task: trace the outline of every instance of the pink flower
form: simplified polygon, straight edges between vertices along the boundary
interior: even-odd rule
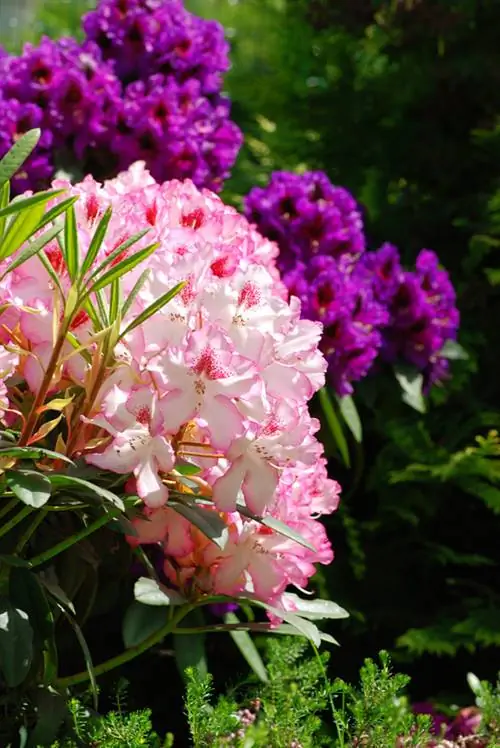
[[[156,396],[149,388],[142,387],[128,393],[115,386],[108,399],[103,414],[94,417],[89,422],[104,429],[114,437],[103,453],[94,453],[87,456],[87,461],[100,468],[121,474],[133,473],[137,481],[138,494],[148,507],[158,507],[165,503],[169,493],[159,474],[160,470],[167,473],[174,468],[175,455],[170,442],[163,434],[164,429],[163,408]]]

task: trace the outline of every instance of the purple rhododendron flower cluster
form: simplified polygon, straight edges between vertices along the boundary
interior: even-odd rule
[[[81,45],[71,39],[55,41],[44,37],[38,46],[26,45],[21,56],[10,56],[0,52],[0,156],[4,154],[21,134],[34,127],[42,128],[42,140],[13,185],[16,192],[46,186],[59,166],[70,170],[76,164],[81,171],[102,179],[114,176],[138,160],[144,161],[157,181],[191,178],[197,186],[219,191],[233,164],[242,142],[241,132],[230,119],[230,103],[221,93],[222,75],[229,67],[227,43],[221,25],[197,17],[187,11],[179,0],[102,0],[96,9],[84,17],[85,40]]]
[[[328,380],[339,395],[351,394],[354,383],[367,375],[377,358],[390,363],[405,362],[423,372],[425,388],[443,379],[448,373],[448,362],[440,353],[446,341],[456,339],[460,316],[455,305],[455,293],[447,272],[441,268],[434,252],[424,249],[417,257],[415,272],[404,270],[396,247],[386,243],[378,251],[367,251],[362,214],[353,196],[344,188],[333,186],[323,172],[310,172],[300,175],[276,171],[266,187],[252,189],[245,201],[245,213],[264,236],[277,242],[280,252],[277,262],[289,292],[301,300],[302,314],[305,318],[322,322],[324,329],[321,348],[329,363]]]

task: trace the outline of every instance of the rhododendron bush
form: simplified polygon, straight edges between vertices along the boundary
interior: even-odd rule
[[[75,186],[57,179],[49,191],[8,201],[8,183],[4,178],[1,211],[1,313],[2,523],[0,529],[5,581],[26,573],[47,606],[53,603],[69,615],[71,603],[60,596],[56,580],[48,581],[52,562],[73,545],[109,523],[124,534],[146,570],[134,585],[138,603],[170,607],[154,633],[113,661],[95,667],[96,674],[122,663],[172,631],[191,610],[206,603],[244,600],[266,608],[271,621],[253,624],[254,630],[279,628],[282,620],[317,643],[323,638],[311,619],[346,615],[336,604],[302,598],[288,588],[305,589],[317,563],[330,564],[334,555],[319,517],[336,510],[340,488],[327,474],[321,446],[315,435],[320,424],[308,414],[308,401],[324,382],[326,363],[318,348],[321,325],[300,318],[300,301],[287,298],[274,263],[277,248],[254,231],[246,220],[209,191],[199,191],[190,181],[157,184],[140,161],[114,180],[100,184],[90,177]],[[21,660],[3,671],[9,685],[19,685],[32,666],[47,675],[52,669],[34,653],[32,610],[17,599],[5,601],[4,613],[28,632]],[[76,518],[75,532],[42,549],[37,539],[46,522],[54,523],[58,511]],[[3,172],[12,173],[36,142],[36,132],[23,137],[3,163]],[[87,672],[58,680],[61,686],[87,679]],[[127,617],[126,644],[137,607],[137,602]],[[152,549],[161,554],[160,562],[152,561]],[[40,648],[50,652],[46,637]]]

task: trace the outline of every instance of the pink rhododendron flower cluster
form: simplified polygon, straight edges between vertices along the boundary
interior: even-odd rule
[[[92,354],[100,342],[89,307],[82,308],[71,322],[71,339],[65,340],[48,392],[62,399],[76,387],[92,404],[72,432],[59,437],[59,450],[67,446],[68,455],[100,469],[124,476],[124,483],[144,504],[143,515],[135,519],[137,533],[130,543],[161,543],[165,556],[164,573],[174,587],[188,595],[248,595],[292,610],[297,603],[284,592],[289,585],[305,588],[317,562],[329,563],[334,556],[319,517],[336,509],[340,486],[328,479],[321,445],[314,436],[320,424],[308,414],[308,401],[323,384],[326,366],[318,347],[322,329],[318,323],[300,319],[300,303],[293,297],[289,303],[275,266],[276,246],[256,233],[244,218],[209,191],[199,191],[190,181],[158,185],[139,162],[121,176],[102,185],[88,177],[76,187],[58,180],[53,186],[78,197],[75,208],[80,257],[83,262],[97,226],[110,206],[113,212],[94,266],[114,252],[113,264],[157,241],[158,247],[147,259],[120,278],[125,311],[121,331],[179,282],[185,282],[181,292],[141,324],[125,334],[115,346],[107,375],[90,399],[96,381],[90,355],[82,355],[79,345]],[[54,354],[55,330],[61,315],[61,292],[68,299],[73,282],[57,239],[44,249],[60,283],[59,290],[39,258],[34,256],[6,275],[0,289],[0,415],[16,420],[24,385],[36,396]],[[177,504],[188,497],[209,516],[226,524],[223,542],[216,544]],[[146,227],[150,231],[129,249],[125,242]],[[108,286],[101,291],[100,304],[113,304]],[[3,273],[15,255],[0,266]],[[283,522],[292,530],[283,532]]]

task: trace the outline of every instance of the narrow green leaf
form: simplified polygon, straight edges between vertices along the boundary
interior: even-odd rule
[[[6,682],[9,687],[14,688],[20,685],[28,675],[33,657],[33,631],[27,614],[24,610],[16,608],[7,598],[1,598],[0,603],[0,666]]]
[[[337,397],[339,408],[344,420],[357,443],[362,443],[362,424],[354,401],[351,396]]]
[[[394,371],[396,378],[400,385],[402,390],[402,398],[404,402],[414,409],[421,413],[425,413],[426,407],[422,392],[423,382],[423,376],[416,368],[402,364],[394,366]]]
[[[66,212],[64,228],[64,239],[65,259],[70,279],[73,281],[77,278],[79,265],[79,247],[75,209],[72,204]]]
[[[101,276],[94,284],[87,293],[93,293],[108,286],[114,280],[129,272],[146,259],[160,246],[160,243],[156,242],[140,250],[115,265]]]
[[[52,222],[67,210],[71,206],[75,204],[79,198],[79,196],[73,196],[59,202],[53,206],[46,212],[36,228],[37,231],[42,229],[46,225],[51,222]]]
[[[226,524],[220,517],[218,513],[203,508],[199,506],[193,501],[189,499],[185,499],[182,503],[179,501],[169,501],[169,506],[194,525],[207,537],[220,548],[224,550],[228,537],[228,528]]]
[[[131,308],[133,303],[137,297],[140,291],[143,287],[147,281],[152,271],[148,268],[149,269],[144,270],[137,281],[127,297],[123,305],[121,312],[121,317],[123,321]]]
[[[183,289],[186,284],[185,282],[181,282],[154,302],[142,312],[132,321],[121,335],[120,339],[137,327],[143,324],[148,319],[158,312],[162,308]]]
[[[11,470],[6,472],[6,483],[13,493],[18,498],[25,504],[34,508],[40,508],[46,504],[50,498],[51,492],[51,482],[47,476],[32,470]]]
[[[112,325],[116,320],[118,316],[121,305],[121,292],[120,283],[119,279],[116,279],[111,282],[111,287],[109,309],[109,321]]]
[[[151,229],[145,229],[139,232],[138,232],[114,249],[91,274],[87,280],[90,282],[104,271],[104,269],[114,262],[122,253],[127,251],[134,244],[141,240]]]
[[[345,465],[350,468],[350,460],[348,446],[338,417],[327,387],[323,387],[318,393],[321,406],[328,426]]]
[[[184,476],[196,475],[200,473],[201,469],[200,467],[191,463],[185,462],[175,464],[175,471]]]
[[[65,191],[60,189],[58,190],[48,190],[36,193],[26,198],[18,198],[13,200],[5,207],[0,210],[0,218],[6,216],[15,214],[40,204],[44,205],[48,202],[64,192]]]
[[[0,449],[0,457],[11,457],[21,459],[36,459],[51,458],[55,460],[61,460],[70,464],[74,464],[73,461],[64,455],[54,451],[37,447],[25,447],[13,446]]]
[[[164,626],[167,620],[167,611],[162,607],[154,607],[135,601],[130,605],[125,614],[122,626],[122,632],[124,644],[126,648],[134,647],[139,644]]]
[[[125,508],[122,499],[118,496],[110,491],[81,478],[76,477],[65,474],[49,474],[50,482],[54,488],[67,487],[67,486],[81,488],[92,493],[109,502],[118,508],[123,512]]]
[[[44,205],[38,204],[17,214],[8,227],[2,240],[0,248],[0,259],[4,259],[8,257],[21,247],[35,233],[37,225],[44,213]]]
[[[20,558],[19,556],[11,555],[0,554],[0,562],[13,567],[30,568],[29,562],[24,559]]]
[[[280,626],[273,628],[269,629],[269,634],[276,634],[290,636],[302,636],[304,635],[293,626],[289,624],[281,624]],[[336,640],[330,635],[318,629],[319,636],[321,641],[338,646],[340,646],[337,640]]]
[[[91,268],[96,258],[101,247],[107,231],[112,214],[112,208],[109,206],[99,222],[94,233],[87,252],[82,264],[81,273],[82,279]]]
[[[37,255],[55,286],[59,291],[60,295],[63,300],[65,299],[65,293],[63,289],[58,276],[51,264],[48,258],[43,249]]]
[[[318,629],[312,621],[306,620],[295,614],[274,607],[259,600],[252,599],[253,604],[267,610],[277,617],[283,620],[295,628],[299,632],[319,648],[321,640]]]
[[[251,637],[247,631],[238,631],[234,630],[229,632],[231,637],[256,676],[264,683],[268,682],[269,678],[264,664],[260,655]],[[235,613],[229,612],[224,617],[227,624],[237,624],[241,622]]]
[[[254,520],[280,534],[296,542],[302,546],[316,553],[317,549],[299,533],[288,526],[280,520],[271,516],[260,517],[254,514],[246,507],[240,503],[236,503],[236,510],[242,515]]]
[[[83,653],[86,667],[91,685],[91,690],[93,697],[93,701],[94,709],[97,709],[98,694],[96,677],[91,655],[88,645],[81,629],[76,620],[66,607],[62,604],[58,602],[58,606],[70,624],[74,631]]]
[[[135,600],[147,606],[159,606],[182,605],[187,601],[181,594],[174,590],[169,589],[152,579],[146,577],[142,577],[134,584],[134,594]]]
[[[309,620],[340,619],[349,618],[349,613],[333,601],[322,599],[304,599],[293,593],[286,593],[287,600],[292,601],[296,612],[300,616]]]
[[[5,208],[9,204],[10,196],[10,185],[8,181],[0,188],[0,207]],[[0,241],[4,234],[6,222],[6,218],[0,218]]]
[[[9,273],[11,272],[21,265],[33,256],[39,253],[41,249],[54,239],[62,230],[62,226],[54,226],[36,239],[28,244],[16,257],[9,265],[8,267],[1,277],[0,282]]]
[[[29,156],[36,146],[40,137],[41,133],[40,129],[33,129],[21,136],[0,162],[0,188],[13,177]]]
[[[102,291],[98,291],[95,296],[97,303],[97,307],[100,319],[103,327],[108,327],[110,323],[109,317],[108,310],[105,303]],[[86,299],[90,301],[89,297]]]

